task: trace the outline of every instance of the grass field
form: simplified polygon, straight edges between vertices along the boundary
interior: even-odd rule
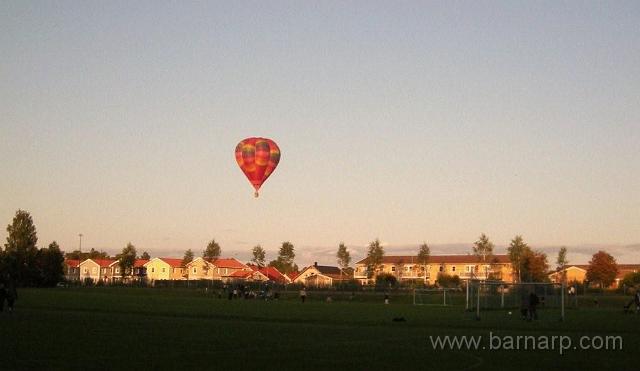
[[[340,299],[328,304],[310,294],[310,301],[303,304],[294,299],[295,294],[285,295],[280,301],[234,300],[219,299],[202,291],[134,288],[57,288],[53,289],[22,289],[14,313],[0,312],[0,348],[3,354],[0,369],[221,369],[349,369],[353,370],[396,369],[605,369],[628,370],[637,369],[640,346],[640,315],[624,315],[620,306],[568,310],[566,320],[560,323],[556,310],[540,310],[540,321],[526,322],[501,310],[484,312],[480,322],[460,307],[430,307],[409,305],[409,298],[392,297],[391,305],[382,305],[381,300],[357,297],[354,301]],[[468,335],[488,337],[490,332],[498,336],[570,336],[575,344],[581,336],[622,336],[623,350],[566,350],[561,356],[558,350],[434,350],[428,337],[442,335]],[[394,317],[403,317],[407,322],[393,322]],[[488,347],[488,340],[481,344]]]

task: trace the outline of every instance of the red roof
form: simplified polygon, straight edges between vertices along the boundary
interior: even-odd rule
[[[259,270],[262,274],[263,274],[269,278],[267,279],[277,282],[283,282],[288,280],[288,277],[287,277],[280,272],[277,268],[273,267],[264,267]]]
[[[169,265],[173,268],[179,268],[183,266],[182,264],[182,260],[184,259],[170,258],[158,258],[163,261]]]
[[[213,263],[216,267],[223,268],[245,269],[247,266],[234,258],[220,258],[213,261]]]
[[[287,275],[285,276],[289,277],[290,280],[293,281],[297,278],[300,273],[301,272],[290,272],[285,274]]]
[[[267,277],[269,280],[277,282],[282,283],[286,281],[290,281],[288,276],[281,273],[277,268],[269,266],[264,267],[260,267],[254,264],[246,264],[254,271],[258,271]]]
[[[134,268],[136,268],[143,267],[143,265],[150,261],[146,259],[136,259],[134,263]]]
[[[480,258],[474,255],[433,255],[429,257],[428,264],[459,264],[464,263],[475,264],[479,264],[483,263]],[[413,263],[418,264],[418,256],[384,256],[381,264],[409,264]],[[491,259],[484,263],[498,263],[505,264],[510,262],[508,255],[493,255]],[[365,258],[355,264],[365,264],[368,262],[368,258]]]
[[[78,267],[80,262],[79,260],[71,259],[66,259],[65,262],[66,265],[73,268]]]
[[[245,278],[253,274],[255,272],[253,271],[249,271],[239,270],[234,272],[228,277],[237,278]]]
[[[110,259],[88,259],[86,260],[91,260],[96,263],[101,267],[109,267],[112,263],[116,262],[116,260]]]

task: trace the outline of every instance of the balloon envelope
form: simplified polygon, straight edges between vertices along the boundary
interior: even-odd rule
[[[255,197],[258,197],[258,191],[263,184],[276,168],[280,159],[280,150],[276,143],[270,139],[257,137],[252,137],[240,141],[236,147],[235,154],[236,160],[239,166],[255,189]]]

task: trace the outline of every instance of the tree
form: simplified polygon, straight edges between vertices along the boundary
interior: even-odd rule
[[[417,256],[418,260],[418,264],[420,264],[424,275],[424,280],[426,283],[427,275],[427,271],[426,267],[429,261],[430,257],[430,249],[426,242],[422,242],[424,243],[419,247],[419,251]]]
[[[37,235],[36,228],[29,213],[22,210],[18,210],[15,215],[12,224],[7,226],[8,235],[4,253],[5,268],[15,281],[22,285],[27,285],[34,284],[38,277],[36,262],[38,251],[36,246],[37,242]]]
[[[204,260],[211,261],[218,259],[221,254],[221,248],[219,244],[214,240],[216,239],[212,239],[208,244],[206,248],[203,252],[202,256]]]
[[[266,253],[265,252],[261,245],[257,245],[253,247],[252,252],[253,258],[250,260],[260,267],[263,267],[265,264]]]
[[[146,251],[144,251],[140,258],[146,260],[150,260],[151,258],[150,254]]]
[[[100,251],[96,250],[93,248],[91,248],[90,253],[89,251],[88,256],[84,257],[84,259],[88,259],[86,258],[93,259],[108,259],[109,257],[108,253],[105,252],[101,250]]]
[[[119,261],[119,265],[121,272],[122,277],[124,281],[129,274],[133,272],[133,269],[137,255],[135,246],[129,242],[119,255],[116,256]]]
[[[493,251],[494,245],[484,233],[482,233],[478,241],[475,242],[473,248],[474,255],[480,258],[483,263],[486,262],[491,261],[491,256],[493,255]]]
[[[379,266],[382,262],[384,255],[384,250],[378,238],[377,240],[370,242],[367,257],[367,270],[368,278],[371,278],[375,276]]]
[[[40,284],[46,286],[54,286],[59,282],[63,280],[64,272],[63,264],[64,262],[64,257],[56,241],[53,241],[47,248],[43,248],[38,251],[38,266],[40,273]]]
[[[612,285],[619,271],[615,258],[604,251],[599,251],[593,255],[586,273],[587,281],[599,283],[602,288],[608,287]]]
[[[510,244],[508,248],[508,255],[512,265],[513,272],[513,276],[517,278],[519,283],[522,277],[521,275],[522,259],[526,252],[530,250],[529,246],[524,242],[522,236],[518,235],[512,239]]]
[[[557,264],[556,270],[561,273],[562,281],[563,282],[567,281],[566,280],[566,273],[565,269],[568,264],[567,256],[567,248],[563,246],[563,247],[560,248],[557,259],[556,260],[556,266]]]
[[[397,278],[395,275],[387,273],[380,273],[382,274],[378,274],[375,278],[375,283],[377,287],[382,288],[390,288],[396,286],[398,282]]]
[[[544,252],[538,251],[534,251],[528,247],[526,247],[522,256],[521,263],[521,277],[528,282],[543,282],[548,281],[548,275],[547,275],[549,267],[547,260],[547,256]]]
[[[294,248],[293,244],[285,240],[279,250],[278,257],[276,260],[270,262],[269,265],[274,267],[286,274],[290,272],[297,271],[297,266],[294,262],[295,255]]]
[[[5,277],[7,272],[6,273],[7,269],[5,259],[5,254],[3,250],[4,249],[0,249],[0,277]]]
[[[343,270],[348,268],[351,261],[350,253],[347,249],[347,248],[343,242],[339,243],[339,247],[336,255],[338,264]]]
[[[450,275],[446,273],[442,272],[438,273],[438,274],[436,282],[439,287],[450,288],[456,288],[460,286],[461,281],[459,276],[457,275]]]
[[[622,284],[626,287],[638,287],[640,284],[640,272],[632,272],[625,275],[622,281]]]
[[[189,249],[185,251],[183,259],[181,265],[184,267],[194,259],[194,255],[192,250],[190,249]]]

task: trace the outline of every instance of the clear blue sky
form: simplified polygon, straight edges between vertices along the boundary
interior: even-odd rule
[[[228,1],[224,2],[104,1],[2,1],[0,8],[0,220],[8,224],[18,207],[32,212],[42,245],[56,239],[67,251],[77,247],[77,233],[85,233],[84,246],[119,251],[129,240],[145,251],[181,254],[187,247],[199,252],[211,237],[220,241],[224,251],[247,251],[258,242],[272,252],[286,239],[310,257],[316,247],[366,244],[377,237],[389,245],[473,242],[482,231],[499,245],[520,233],[531,245],[632,244],[640,242],[640,1],[443,1],[439,2],[311,1]],[[269,136],[281,146],[282,161],[257,198],[233,159],[235,143],[248,136]]]

